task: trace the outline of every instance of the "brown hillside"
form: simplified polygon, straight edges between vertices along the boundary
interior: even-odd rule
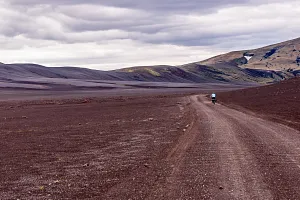
[[[300,38],[292,40],[272,45],[257,49],[240,51],[232,52],[218,56],[212,58],[199,63],[206,65],[213,65],[218,63],[235,62],[240,66],[246,68],[258,69],[273,70],[288,70],[293,69],[300,70]],[[247,56],[249,56],[249,60],[246,59]]]
[[[295,78],[275,84],[261,87],[247,89],[224,93],[219,94],[219,98],[220,102],[230,105],[234,107],[242,107],[266,116],[272,119],[291,126],[300,130],[300,77]]]

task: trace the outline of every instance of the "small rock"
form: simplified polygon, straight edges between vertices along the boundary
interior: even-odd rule
[[[149,118],[148,121],[153,121],[154,119],[153,118]]]
[[[87,167],[90,165],[87,163],[82,166]]]
[[[83,103],[88,103],[88,100],[86,99],[81,102]]]
[[[145,163],[144,165],[145,167],[150,168],[149,164]]]
[[[79,125],[82,125],[80,122]]]
[[[221,190],[225,189],[221,186],[218,188]]]
[[[23,119],[27,119],[29,117],[25,116],[22,116]]]
[[[44,186],[40,186],[39,189],[41,190],[45,190],[45,187]]]
[[[183,132],[186,132],[186,129],[183,129]]]

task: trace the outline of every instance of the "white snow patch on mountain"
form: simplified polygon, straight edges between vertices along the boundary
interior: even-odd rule
[[[249,61],[253,56],[243,56]]]

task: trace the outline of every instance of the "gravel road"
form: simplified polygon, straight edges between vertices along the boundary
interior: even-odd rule
[[[171,153],[170,160],[173,164],[173,172],[168,179],[170,185],[165,193],[169,199],[284,199],[300,199],[300,132],[283,125],[261,119],[252,115],[228,108],[219,104],[214,105],[203,96],[191,96],[191,102],[195,109],[196,116],[196,120],[186,133],[179,141],[179,143]]]

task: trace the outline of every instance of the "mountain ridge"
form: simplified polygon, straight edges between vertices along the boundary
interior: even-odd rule
[[[300,70],[300,38],[290,40],[274,44],[259,48],[255,49],[236,51],[234,51],[220,55],[198,62],[199,64],[208,65],[213,65],[217,63],[222,63],[233,62],[237,63],[241,67],[246,68],[259,69],[280,71],[289,70]]]
[[[237,83],[242,82],[253,82],[264,83],[282,79],[283,77],[280,73],[273,71],[255,70],[245,69],[232,65],[223,66],[225,65],[215,67],[195,64],[189,64],[181,66],[169,66],[165,65],[153,66],[145,66],[119,69],[121,70],[104,71],[94,70],[85,68],[67,67],[49,67],[33,64],[0,64],[0,80],[9,80],[13,81],[16,80],[44,78],[61,79],[97,80],[124,81],[160,82],[196,83],[229,82],[233,82]]]
[[[95,70],[91,69],[74,67],[47,67],[40,65],[27,63],[6,64],[0,63],[0,83],[3,82],[15,83],[24,82],[30,83],[34,80],[39,80],[50,79],[54,82],[58,80],[86,80],[109,81],[127,81],[150,82],[163,82],[186,83],[256,83],[263,84],[275,82],[294,77],[300,74],[300,49],[300,38],[252,50],[234,51],[207,59],[203,61],[176,66],[167,65],[145,66],[139,66],[108,71]],[[299,66],[297,63],[298,56],[299,58]],[[294,60],[297,53],[296,63]],[[284,66],[284,60],[287,64]],[[283,54],[288,55],[284,57]]]

